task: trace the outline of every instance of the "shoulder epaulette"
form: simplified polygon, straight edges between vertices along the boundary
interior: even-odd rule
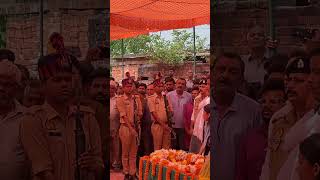
[[[95,112],[91,107],[87,106],[80,106],[80,111],[82,112],[93,113],[94,115]]]
[[[148,98],[152,98],[156,97],[156,94],[155,94],[148,96]]]
[[[134,95],[135,98],[140,98],[140,95]]]
[[[36,114],[34,113],[39,112],[43,110],[42,106],[40,105],[34,105],[36,106],[32,106],[28,108],[26,108],[25,114]]]
[[[117,96],[118,100],[119,98],[123,98],[125,96],[123,95],[119,95]]]

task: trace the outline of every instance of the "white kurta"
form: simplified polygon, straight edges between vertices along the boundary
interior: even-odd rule
[[[193,135],[196,136],[202,143],[204,136],[203,138],[204,123],[203,114],[204,110],[204,106],[205,106],[210,103],[210,98],[209,96],[207,97],[200,102],[199,107],[199,112],[196,118],[196,122],[195,120]]]
[[[293,126],[285,137],[284,141],[283,150],[290,151],[290,154],[288,159],[285,164],[287,166],[286,169],[281,170],[281,171],[289,173],[290,174],[285,174],[288,176],[278,177],[281,178],[285,178],[291,180],[299,180],[299,177],[297,172],[296,169],[298,165],[299,147],[300,143],[306,138],[312,134],[316,132],[320,132],[320,116],[319,114],[314,112],[314,110],[312,110],[306,114],[304,118],[299,121]]]

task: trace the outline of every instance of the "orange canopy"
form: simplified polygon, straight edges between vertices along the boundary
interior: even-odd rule
[[[140,30],[142,31],[136,30],[136,31],[128,29],[118,26],[111,25],[110,28],[111,33],[110,36],[111,40],[115,40],[120,39],[133,37],[144,34],[148,34],[148,31],[144,31]]]
[[[194,26],[210,23],[210,0],[111,0],[110,13],[110,32],[111,40],[126,38],[158,31],[183,28],[190,28]]]

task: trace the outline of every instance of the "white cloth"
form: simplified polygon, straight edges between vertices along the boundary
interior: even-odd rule
[[[204,136],[203,138],[204,123],[203,114],[204,110],[204,106],[205,106],[210,103],[210,97],[207,97],[205,98],[200,102],[199,107],[199,112],[196,118],[196,120],[194,126],[193,135],[196,136],[202,143]]]
[[[194,85],[193,80],[187,80],[186,87],[189,89],[193,88]]]
[[[264,67],[264,63],[266,62],[262,62],[255,59],[251,59],[251,55],[246,55],[248,56],[243,56],[242,58],[245,65],[245,69],[244,76],[245,80],[249,83],[255,83],[259,82],[259,83],[263,84],[264,80],[264,78],[267,72],[266,71]]]
[[[296,169],[298,165],[299,147],[300,143],[306,138],[312,134],[318,132],[319,134],[320,130],[320,116],[318,112],[314,113],[314,109],[306,114],[306,118],[304,118],[299,121],[293,126],[285,137],[284,141],[283,150],[290,151],[289,157],[286,163],[287,167],[286,169],[281,170],[281,171],[289,173],[288,176],[286,176],[288,180],[300,180],[297,172]],[[285,177],[283,176],[278,178],[278,179],[283,178]]]

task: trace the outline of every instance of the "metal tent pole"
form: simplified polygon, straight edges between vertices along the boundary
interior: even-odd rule
[[[271,39],[272,37],[272,40],[275,40],[275,28],[273,16],[274,4],[273,0],[268,0],[268,9],[269,25],[269,35]],[[268,55],[269,57],[273,56],[276,52],[276,49],[268,49]]]
[[[39,7],[40,19],[39,17],[40,21],[40,57],[44,56],[43,55],[43,0],[40,0],[40,9]]]
[[[124,39],[122,39],[121,42],[121,50],[122,64],[122,79],[124,79],[124,73],[125,75],[124,70],[124,65],[125,67],[124,62]]]
[[[195,78],[196,72],[196,38],[195,29],[195,25],[193,28],[193,62],[194,60],[193,65],[193,80]]]

